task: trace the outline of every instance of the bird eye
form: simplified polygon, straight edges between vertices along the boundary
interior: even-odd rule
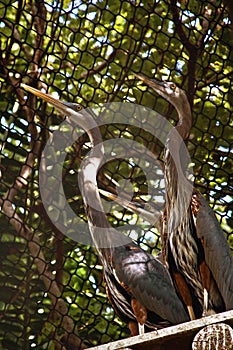
[[[77,112],[78,111],[82,110],[82,106],[78,104],[75,104],[75,108]]]
[[[170,84],[170,88],[174,91],[176,88],[176,84],[172,83]]]

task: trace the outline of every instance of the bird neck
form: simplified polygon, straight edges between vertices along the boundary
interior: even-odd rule
[[[177,199],[177,192],[178,180],[183,179],[185,184],[186,182],[187,158],[188,155],[186,151],[184,142],[183,141],[188,139],[190,131],[192,124],[192,118],[190,105],[185,94],[184,101],[179,106],[175,106],[176,110],[178,114],[178,121],[177,126],[171,129],[168,136],[166,145],[164,161],[165,163],[165,182],[168,202]]]
[[[165,182],[166,196],[167,214],[168,220],[176,221],[182,214],[182,209],[184,212],[187,208],[187,204],[190,202],[192,191],[192,185],[189,181],[187,177],[187,169],[189,161],[189,154],[185,145],[183,141],[183,137],[185,134],[185,130],[181,129],[182,123],[176,127],[172,128],[168,136],[167,143],[166,143],[164,160],[165,168]],[[182,132],[182,136],[181,135],[179,128]],[[170,227],[175,226],[173,223]],[[188,128],[186,128],[186,132],[188,132]]]
[[[89,221],[95,226],[109,227],[110,225],[105,214],[101,199],[99,194],[97,180],[97,174],[100,167],[101,167],[104,156],[104,148],[101,134],[98,126],[93,129],[87,131],[87,132],[92,144],[92,148],[86,159],[83,160],[82,165],[82,171],[80,176],[83,198],[88,218],[88,222]]]
[[[192,127],[192,117],[190,105],[187,99],[183,104],[176,108],[178,115],[178,122],[176,128],[180,135],[183,140],[187,140],[189,136],[191,127]]]
[[[132,240],[115,230],[110,224],[105,213],[99,193],[97,181],[97,176],[98,170],[102,164],[104,156],[104,148],[100,131],[98,127],[87,131],[90,139],[93,145],[93,147],[87,158],[82,162],[82,171],[80,175],[81,185],[80,187],[82,192],[84,204],[90,230],[94,245],[95,245],[99,253],[101,260],[105,264],[111,253],[112,247],[121,246],[129,243]]]

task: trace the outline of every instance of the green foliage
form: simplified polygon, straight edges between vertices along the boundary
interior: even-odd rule
[[[23,82],[41,89],[48,88],[48,92],[67,101],[74,101],[85,106],[95,106],[108,102],[134,102],[154,109],[174,122],[178,119],[170,105],[137,81],[131,72],[141,72],[148,76],[173,80],[185,89],[193,103],[193,125],[188,146],[193,163],[197,187],[205,194],[216,212],[231,246],[233,246],[232,194],[233,188],[232,178],[233,166],[232,146],[233,142],[232,105],[233,96],[231,84],[233,58],[232,54],[233,32],[229,25],[228,15],[221,1],[180,1],[174,10],[170,1],[120,1],[110,0],[53,2],[49,1],[0,1],[1,32],[0,79],[1,89],[0,102],[1,118],[0,133],[1,147],[0,170],[2,174],[0,189],[1,195],[5,199],[10,188],[18,189],[12,200],[12,209],[39,239],[41,250],[60,289],[61,296],[68,308],[69,315],[74,321],[76,334],[90,346],[112,341],[130,335],[125,325],[116,316],[107,299],[102,278],[102,270],[95,251],[89,247],[85,247],[66,238],[52,225],[43,208],[38,187],[38,170],[42,150],[51,132],[61,123],[58,114],[44,102],[37,101],[18,87]],[[10,217],[2,215],[0,219],[1,231],[0,260],[0,349],[56,349],[54,339],[62,343],[65,330],[61,323],[62,316],[55,318],[54,306],[31,254],[29,244],[11,224]],[[77,183],[77,173],[83,158],[91,148],[85,135],[70,148],[64,164],[63,175],[66,198],[77,215],[86,220],[82,199]],[[100,170],[99,187],[109,189],[108,177],[118,181],[131,179],[136,199],[147,197],[147,186],[145,173],[130,159],[111,161]],[[104,138],[122,137],[137,140],[161,158],[163,146],[148,132],[123,125],[117,125],[100,128]],[[109,220],[114,227],[137,221],[136,215],[116,205],[109,214]],[[161,247],[156,229],[152,229],[139,240],[143,248],[156,252]],[[30,167],[30,174],[18,185],[15,178],[21,175],[35,140],[40,142],[41,148]],[[174,17],[175,10],[179,13],[178,20]],[[142,222],[142,229],[147,231],[147,226]]]

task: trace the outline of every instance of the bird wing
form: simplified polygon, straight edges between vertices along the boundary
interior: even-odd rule
[[[106,290],[109,300],[115,311],[118,315],[125,323],[129,323],[130,321],[134,321],[135,323],[135,316],[132,309],[131,302],[131,297],[127,291],[117,282],[113,274],[112,274],[105,270],[104,273],[104,278],[105,282]]]
[[[127,246],[116,247],[115,253],[112,260],[115,273],[117,279],[131,294],[135,298],[150,311],[151,311],[163,319],[175,324],[188,321],[189,319],[183,305],[177,295],[168,272],[163,264],[152,256],[144,251],[136,245],[127,245]]]
[[[233,259],[230,248],[218,221],[213,211],[207,202],[201,194],[195,192],[194,196],[199,203],[199,207],[196,214],[196,226],[197,234],[203,243],[204,250],[205,254],[205,259],[207,264],[210,269],[225,303],[227,311],[233,309]]]

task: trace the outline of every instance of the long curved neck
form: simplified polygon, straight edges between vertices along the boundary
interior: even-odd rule
[[[178,109],[175,105],[179,119],[176,127],[172,128],[168,136],[165,151],[164,163],[165,165],[165,182],[166,196],[167,224],[168,236],[176,228],[179,220],[186,212],[181,213],[187,209],[187,204],[191,200],[190,196],[192,192],[192,187],[188,180],[186,175],[189,157],[188,152],[183,141],[188,139],[192,122],[191,109],[187,99]]]
[[[185,96],[183,104],[181,104],[178,106],[174,105],[175,108],[178,114],[178,122],[176,128],[176,129],[179,133],[181,137],[184,141],[188,139],[192,125],[192,115],[190,105],[186,96]]]
[[[85,209],[87,215],[89,228],[92,236],[93,241],[100,255],[102,262],[105,263],[109,253],[109,248],[126,244],[132,241],[128,237],[121,234],[110,225],[106,216],[101,200],[98,189],[97,180],[97,172],[102,163],[104,156],[104,149],[102,137],[98,126],[95,124],[94,128],[90,129],[86,128],[85,129],[92,143],[92,148],[89,154],[82,163],[82,170],[79,178],[81,186],[80,187],[82,192]],[[80,126],[85,126],[80,123]]]
[[[168,136],[166,147],[165,157],[164,162],[165,160],[166,177],[165,175],[166,189],[169,194],[170,200],[175,199],[171,194],[177,195],[177,182],[180,175],[185,174],[187,165],[186,163],[187,159],[186,160],[184,149],[185,145],[183,141],[187,140],[189,136],[192,123],[192,115],[190,105],[187,97],[183,91],[180,97],[179,103],[171,102],[175,108],[178,114],[178,122],[176,127],[172,128]]]
[[[102,163],[104,156],[104,149],[102,137],[100,130],[97,124],[95,122],[95,127],[90,129],[85,130],[89,137],[92,144],[92,148],[86,159],[82,163],[81,183],[82,185],[83,199],[89,222],[96,227],[112,227],[109,223],[105,214],[104,210],[99,193],[98,189],[97,180],[97,174],[100,167]],[[90,114],[88,118],[92,118]]]
[[[102,163],[104,156],[104,148],[101,134],[99,129],[100,128],[96,127],[91,130],[87,130],[88,135],[92,143],[92,148],[87,158],[83,161],[82,166],[82,174],[81,178],[82,184],[83,198],[89,221],[90,221],[92,225],[100,227],[111,227],[107,220],[101,200],[98,189],[97,180],[97,174],[100,167]]]

